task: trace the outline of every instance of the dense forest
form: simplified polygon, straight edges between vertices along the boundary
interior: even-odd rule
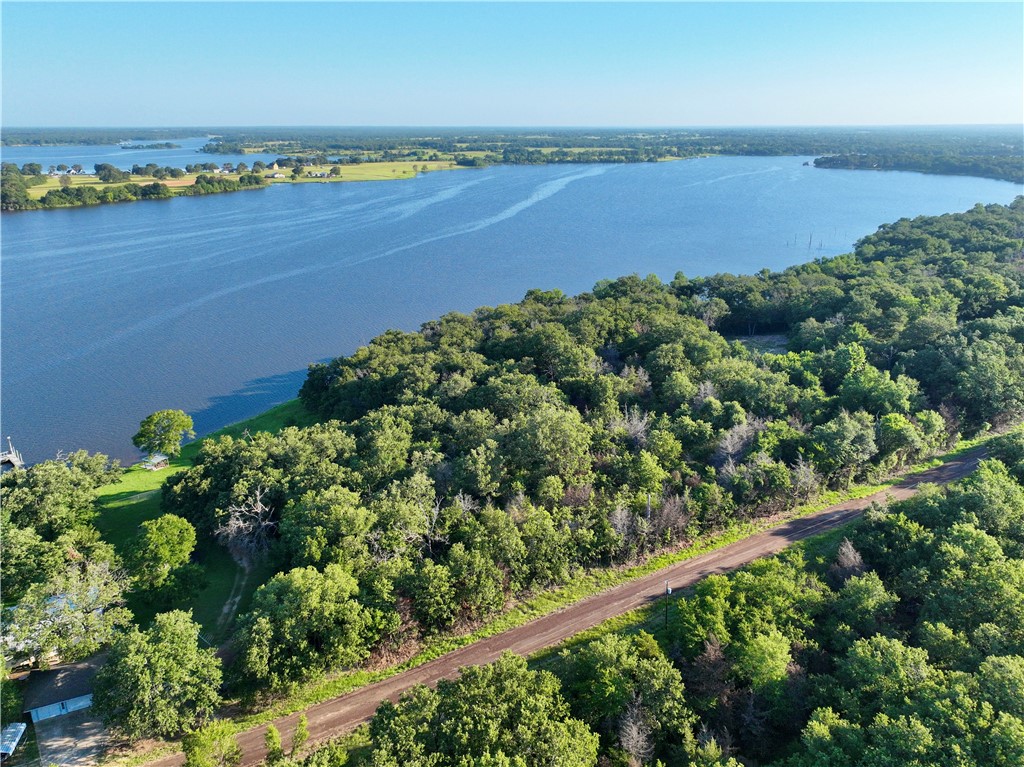
[[[657,640],[649,633],[612,633],[567,651],[538,672],[511,654],[488,667],[466,669],[458,680],[411,691],[398,704],[384,703],[370,724],[371,747],[361,761],[378,767],[463,764],[487,754],[489,764],[637,765],[641,764],[803,767],[926,767],[1012,767],[1024,763],[1024,491],[1024,437],[1019,433],[993,442],[992,451],[1000,460],[985,461],[973,476],[949,488],[928,487],[912,500],[874,509],[839,543],[809,559],[800,549],[757,562],[730,576],[711,575],[675,604]],[[343,749],[327,746],[310,764],[345,764]]]
[[[887,154],[882,152],[866,153],[846,153],[819,157],[814,160],[814,165],[821,168],[867,170],[887,170],[910,171],[946,175],[961,175],[1008,180],[1018,183],[1024,182],[1024,163],[1021,158],[1010,155],[998,155],[960,154],[941,152],[931,154],[912,151],[896,151]]]
[[[1014,424],[1024,410],[1024,197],[1008,205],[979,205],[963,213],[898,221],[859,241],[854,253],[773,272],[662,280],[632,276],[600,282],[587,294],[532,290],[520,303],[445,315],[412,333],[389,331],[349,356],[311,366],[300,399],[321,421],[313,426],[204,441],[192,466],[162,488],[164,516],[143,524],[128,559],[121,562],[92,526],[94,489],[119,471],[102,457],[81,453],[3,474],[4,599],[14,603],[7,640],[37,659],[57,650],[70,657],[114,641],[97,704],[128,736],[174,735],[211,712],[221,691],[219,673],[172,674],[174,669],[216,667],[185,607],[203,568],[192,556],[198,540],[217,539],[244,567],[263,561],[275,570],[239,621],[224,677],[227,694],[256,705],[299,684],[447,631],[464,629],[534,592],[564,583],[583,570],[633,563],[739,521],[780,513],[826,489],[881,478],[967,437]],[[560,683],[511,659],[465,677],[467,688],[445,687],[383,712],[374,723],[377,764],[426,763],[436,722],[471,715],[493,684],[536,690],[537,709],[510,693],[501,716],[547,722],[546,754],[574,754],[572,763],[592,764],[599,754],[716,764],[733,748],[750,758],[812,765],[816,749],[833,748],[837,764],[856,764],[868,746],[914,748],[921,765],[958,736],[964,755],[1016,753],[1020,712],[1001,698],[1019,673],[1020,640],[1009,627],[1019,624],[1021,490],[996,463],[965,484],[873,516],[831,570],[785,557],[700,586],[698,599],[681,605],[665,649],[644,637],[608,639],[563,666]],[[135,677],[139,657],[160,658],[180,695],[146,693],[154,679]],[[132,617],[120,606],[132,590],[165,612],[151,626],[125,631]],[[785,333],[789,351],[762,352],[736,335]],[[534,763],[513,747],[511,740],[488,751],[496,764]],[[1020,480],[1019,442],[1007,442],[998,454]],[[960,724],[942,718],[972,702]],[[592,680],[623,677],[604,693]],[[621,739],[627,723],[637,750]]]

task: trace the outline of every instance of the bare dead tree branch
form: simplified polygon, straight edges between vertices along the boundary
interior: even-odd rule
[[[650,421],[650,414],[642,411],[637,407],[630,407],[626,406],[624,415],[617,415],[611,418],[608,425],[611,431],[623,430],[635,448],[641,448],[646,446]]]
[[[264,503],[265,488],[258,486],[252,495],[241,503],[230,505],[226,519],[214,532],[215,536],[229,551],[238,564],[247,570],[253,561],[266,553],[277,524],[273,519],[273,509]]]
[[[620,721],[619,734],[619,743],[621,747],[630,757],[629,761],[631,766],[638,766],[648,761],[654,753],[654,744],[651,736],[652,729],[642,708],[642,699],[638,696],[634,696],[624,711]]]

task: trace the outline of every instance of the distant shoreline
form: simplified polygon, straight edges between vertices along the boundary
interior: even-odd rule
[[[291,184],[384,181],[414,178],[424,173],[465,168],[453,162],[427,162],[423,163],[393,162],[322,166],[314,165],[302,166],[300,175],[274,168],[252,173],[203,172],[186,174],[178,178],[161,179],[151,176],[132,176],[131,180],[122,182],[102,182],[94,174],[70,175],[62,174],[30,177],[29,182],[22,176],[24,187],[24,207],[4,208],[4,213],[75,208],[126,202],[166,199],[262,189],[279,184]],[[9,184],[6,172],[3,181]],[[203,191],[194,191],[198,184]],[[332,176],[333,168],[340,169]]]
[[[82,165],[50,165],[46,174],[42,164],[27,159],[21,167],[5,161],[3,165],[3,210],[7,212],[75,207],[256,189],[279,183],[323,183],[406,179],[437,170],[504,165],[636,164],[714,156],[807,157],[807,165],[823,169],[888,170],[950,176],[965,176],[1024,184],[1024,150],[1019,139],[1009,133],[962,130],[731,129],[639,131],[603,130],[539,130],[535,132],[458,129],[421,132],[344,130],[242,129],[221,135],[205,134],[207,143],[196,150],[196,161],[181,167],[182,158],[165,158],[176,165],[158,167],[159,159],[127,174],[104,162],[96,165],[97,175],[84,172]],[[127,150],[178,147],[170,142],[126,145],[123,139],[115,145]],[[114,132],[84,130],[79,133],[84,141],[112,140]],[[107,146],[98,143],[17,144],[22,147],[42,147]],[[153,135],[141,131],[130,141],[154,141]],[[48,132],[40,128],[37,139],[45,142]],[[196,134],[189,141],[205,140]]]

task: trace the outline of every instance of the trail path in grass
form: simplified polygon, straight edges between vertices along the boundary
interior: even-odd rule
[[[873,503],[910,498],[922,483],[948,484],[968,476],[986,454],[981,446],[935,468],[911,475],[889,488],[869,496],[833,505],[819,512],[781,523],[773,528],[610,589],[518,627],[465,646],[415,668],[306,709],[311,744],[341,734],[368,720],[384,700],[396,701],[402,693],[419,684],[435,685],[439,680],[456,676],[460,667],[490,663],[508,650],[524,657],[553,646],[600,623],[649,604],[664,595],[666,582],[675,590],[694,584],[708,575],[733,571],[761,557],[773,555],[795,542],[843,526],[860,516]],[[265,758],[264,725],[238,734],[238,741],[243,753],[241,766],[255,765]],[[298,712],[274,721],[288,747],[298,719]],[[176,767],[184,762],[180,752],[151,762],[160,767]]]
[[[216,636],[221,637],[225,635],[227,629],[237,613],[244,590],[250,574],[250,568],[239,565],[231,591],[222,609],[217,621],[215,632]]]

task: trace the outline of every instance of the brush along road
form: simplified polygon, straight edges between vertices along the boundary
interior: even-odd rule
[[[984,448],[976,448],[938,467],[906,477],[896,485],[869,496],[833,505],[819,512],[779,524],[773,528],[610,589],[518,627],[457,649],[432,661],[306,709],[312,744],[341,734],[370,719],[382,700],[396,701],[403,692],[418,684],[434,685],[438,680],[455,676],[460,667],[492,662],[507,650],[526,657],[617,616],[648,604],[665,594],[666,581],[673,590],[691,585],[710,574],[730,572],[762,557],[775,554],[791,544],[851,522],[875,502],[906,499],[915,494],[920,483],[947,484],[970,475],[984,456]],[[265,756],[264,737],[265,725],[238,734],[243,767],[259,763]],[[274,721],[287,746],[300,714],[296,713]],[[184,761],[180,752],[150,763],[162,767],[175,767]]]

